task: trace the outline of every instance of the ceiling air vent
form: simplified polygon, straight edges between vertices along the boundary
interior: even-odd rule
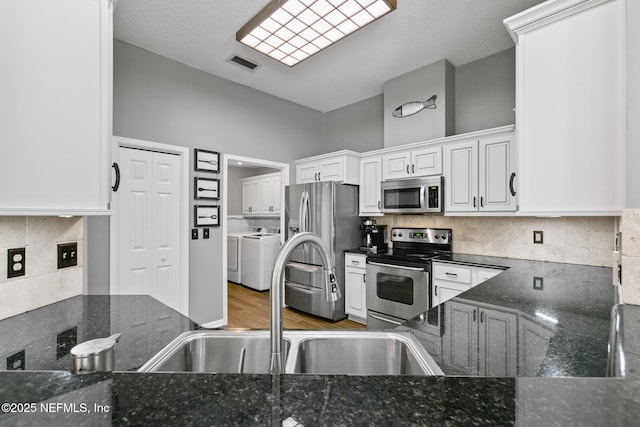
[[[252,72],[258,69],[261,65],[245,58],[243,58],[237,55],[234,55],[227,59],[227,61],[247,70]]]

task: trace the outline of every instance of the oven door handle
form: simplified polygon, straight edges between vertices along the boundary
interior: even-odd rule
[[[393,268],[408,270],[415,271],[424,271],[424,268],[417,267],[397,266],[399,265],[389,264],[384,264],[370,261],[368,264],[382,267]]]
[[[382,321],[383,321],[397,325],[401,325],[403,323],[389,319],[380,317],[375,315],[371,313],[368,315],[375,319]]]

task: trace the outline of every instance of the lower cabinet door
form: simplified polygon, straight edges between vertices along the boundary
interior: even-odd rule
[[[516,376],[518,359],[517,349],[518,345],[517,334],[517,317],[515,314],[484,308],[479,308],[479,345],[478,349],[479,353],[479,374],[485,376]]]
[[[477,306],[449,301],[445,305],[445,330],[443,350],[443,360],[446,366],[457,374],[464,375],[478,375],[478,328],[477,324],[478,310]]]
[[[345,267],[345,311],[349,316],[353,316],[363,322],[367,319],[366,298],[365,271],[366,270],[352,267]]]

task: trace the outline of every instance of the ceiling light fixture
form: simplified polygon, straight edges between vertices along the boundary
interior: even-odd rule
[[[334,43],[351,33],[363,27],[397,8],[397,0],[273,0],[236,33],[236,40],[290,67],[295,65]]]

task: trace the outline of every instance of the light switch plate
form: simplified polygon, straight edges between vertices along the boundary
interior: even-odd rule
[[[77,266],[78,261],[78,257],[77,242],[71,243],[57,244],[58,252],[58,269],[66,268],[68,267]]]

